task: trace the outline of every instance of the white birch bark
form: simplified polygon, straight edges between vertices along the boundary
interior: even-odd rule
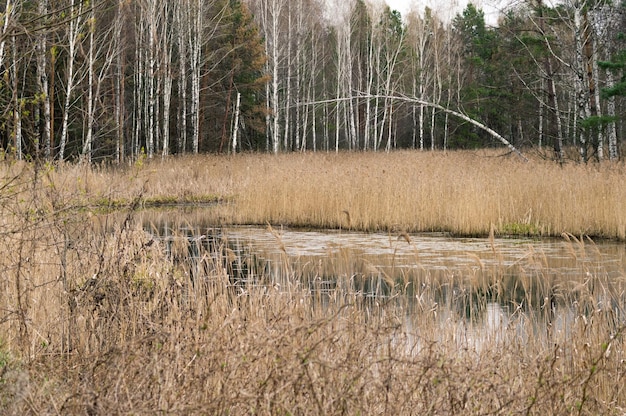
[[[22,143],[23,141],[22,134],[22,107],[20,98],[18,92],[19,87],[18,66],[18,55],[16,37],[12,36],[11,40],[12,52],[11,79],[13,90],[13,124],[14,122],[13,131],[13,138],[15,150],[15,156],[18,161],[23,159]]]
[[[189,22],[186,18],[185,8],[185,4],[181,2],[177,2],[174,7],[177,23],[177,42],[179,51],[178,62],[178,74],[177,78],[178,82],[179,99],[178,116],[178,152],[182,154],[185,152],[187,144],[187,64],[188,44],[185,39],[188,29]]]
[[[237,152],[238,140],[239,118],[240,112],[241,95],[238,91],[236,98],[233,126],[232,133],[232,154],[235,154]]]
[[[538,103],[539,107],[538,112],[538,147],[541,149],[543,145],[544,127],[544,109],[545,107],[543,99],[540,99]],[[542,76],[540,82],[541,83],[540,90],[542,93],[545,89],[545,80]]]
[[[134,76],[134,81],[135,85],[134,92],[134,103],[133,107],[134,111],[134,124],[133,153],[134,157],[139,157],[141,151],[142,135],[144,125],[143,118],[145,112],[144,107],[145,102],[144,91],[144,75],[145,71],[144,64],[145,61],[144,56],[145,52],[142,46],[144,33],[144,23],[143,19],[139,18],[138,26],[136,31],[135,54],[135,58],[136,70]]]
[[[278,45],[279,41],[279,19],[282,12],[283,3],[278,0],[270,0],[271,20],[271,30],[270,34],[271,38],[270,46],[271,44],[272,80],[271,103],[273,111],[272,118],[272,147],[273,153],[277,154],[279,150],[280,131],[279,127],[280,115],[279,90],[279,49]]]
[[[95,116],[94,105],[95,61],[95,55],[94,51],[95,47],[95,39],[94,41],[96,26],[95,15],[93,3],[91,5],[89,28],[88,57],[87,65],[88,65],[87,105],[86,118],[87,127],[86,136],[82,152],[82,156],[86,162],[90,163],[92,158],[93,128]]]
[[[173,79],[172,61],[174,41],[173,40],[172,25],[170,22],[170,2],[163,2],[163,18],[161,44],[161,49],[163,54],[162,59],[162,76],[163,94],[162,98],[163,102],[162,123],[162,157],[169,155],[170,139],[170,114]]]
[[[203,20],[203,0],[192,0],[193,6],[189,8],[192,17],[189,34],[189,49],[191,53],[190,61],[191,71],[191,104],[190,106],[192,130],[192,139],[193,153],[197,154],[199,150],[200,128],[200,101],[201,79],[202,40]]]
[[[49,158],[51,154],[51,106],[49,94],[49,85],[47,63],[47,55],[48,51],[47,42],[47,32],[43,31],[38,35],[37,42],[37,78],[40,97],[43,109],[43,126],[42,137],[44,153],[44,158]],[[40,16],[45,16],[48,11],[48,0],[39,0],[38,7],[38,12]]]
[[[579,119],[583,120],[591,116],[591,111],[589,101],[588,90],[585,86],[587,73],[583,57],[583,29],[581,4],[577,4],[574,10],[574,33],[576,49],[576,72],[577,76],[576,81],[576,85]],[[587,139],[584,131],[581,131],[579,139],[580,149],[580,154],[583,161],[587,161]]]
[[[288,20],[287,29],[287,37],[286,41],[287,47],[286,62],[287,70],[285,89],[284,116],[283,141],[283,148],[286,152],[291,148],[290,137],[289,138],[290,132],[291,112],[290,110],[292,90],[292,71],[293,67],[292,60],[292,45],[293,41],[292,38],[293,34],[291,2],[289,2],[287,6],[287,16]]]
[[[397,59],[401,50],[404,39],[403,34],[398,41],[395,50],[393,50],[391,55],[387,55],[386,60],[386,73],[384,89],[384,96],[392,96],[394,92],[392,86],[393,77],[397,62]],[[392,114],[392,111],[390,107],[392,103],[386,98],[384,100],[384,105],[383,126],[381,126],[381,136],[379,142],[382,142],[383,127],[388,115]],[[391,115],[388,122],[391,123]],[[389,141],[386,147],[389,148]],[[388,135],[388,141],[391,138]]]
[[[615,121],[610,121],[607,127],[607,138],[609,150],[609,159],[613,161],[618,159],[617,133],[616,129],[616,125]],[[607,108],[606,113],[608,117],[614,118],[616,114],[616,110],[615,97],[609,97],[607,100]],[[606,80],[607,88],[612,88],[614,85],[614,78],[613,74],[610,70],[606,70]]]
[[[371,95],[374,81],[374,69],[375,65],[374,54],[374,43],[372,39],[370,39],[368,48],[367,77],[367,85],[365,93],[367,97]],[[370,149],[371,133],[371,126],[373,125],[371,111],[371,99],[367,98],[365,100],[366,104],[364,126],[365,124],[364,138],[364,142],[363,146],[364,150]]]
[[[114,51],[118,50],[116,42],[119,38],[119,32],[121,29],[121,19],[118,15],[111,26],[103,30],[96,40],[96,21],[95,8],[91,2],[89,26],[88,79],[88,89],[86,121],[87,127],[86,137],[82,153],[83,159],[88,162],[92,161],[93,144],[95,136],[94,130],[97,116],[98,104],[100,101],[100,90],[103,83],[106,78],[111,76],[110,70],[116,55]],[[100,64],[97,73],[95,67],[96,61]]]
[[[116,134],[116,161],[119,165],[125,158],[125,143],[124,136],[125,114],[125,101],[124,97],[125,93],[124,68],[124,58],[123,58],[125,46],[121,37],[121,30],[125,19],[124,16],[127,11],[124,0],[119,0],[117,8],[117,18],[119,22],[115,34],[115,42],[117,46],[115,54],[116,70],[114,82],[115,94],[115,114],[114,119],[116,124],[115,128]]]
[[[15,11],[15,7],[10,0],[6,0],[4,11],[2,15],[2,26],[0,36],[0,70],[4,70],[4,61],[6,42],[9,25]]]
[[[76,78],[74,67],[81,34],[83,28],[83,18],[82,1],[80,1],[72,0],[70,6],[69,12],[71,17],[69,23],[67,31],[68,53],[67,62],[67,73],[65,83],[65,99],[63,108],[61,133],[59,147],[58,160],[64,160],[65,149],[68,137],[69,122],[69,118]]]

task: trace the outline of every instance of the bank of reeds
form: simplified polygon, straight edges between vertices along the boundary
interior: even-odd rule
[[[156,202],[221,200],[222,204],[214,210],[216,221],[244,224],[281,224],[295,226],[363,230],[446,231],[461,235],[487,235],[493,225],[499,235],[526,235],[559,236],[563,233],[608,238],[626,239],[626,189],[623,185],[626,171],[623,164],[559,164],[537,158],[525,163],[515,156],[499,156],[494,152],[455,152],[441,153],[404,151],[391,153],[244,154],[232,157],[218,156],[202,156],[142,161],[124,169],[90,168],[83,166],[66,166],[55,172],[55,179],[66,188],[91,196],[98,195],[100,204],[132,201],[139,195]]]
[[[622,414],[626,411],[623,303],[607,307],[607,293],[619,300],[625,286],[621,279],[610,282],[582,267],[577,279],[558,284],[540,281],[540,272],[520,277],[519,286],[539,286],[540,298],[553,294],[558,304],[572,308],[572,320],[565,329],[555,323],[552,333],[537,336],[531,309],[511,309],[512,325],[477,342],[463,309],[453,306],[466,295],[450,290],[449,304],[438,304],[433,293],[466,286],[481,306],[499,300],[496,289],[503,276],[496,271],[485,280],[467,284],[471,276],[405,282],[388,279],[385,297],[371,299],[342,282],[320,294],[302,281],[300,271],[286,258],[280,268],[283,278],[278,286],[264,268],[247,267],[253,278],[238,283],[229,265],[235,260],[226,240],[214,239],[211,244],[197,244],[209,236],[175,234],[167,241],[145,232],[137,221],[135,207],[129,207],[117,221],[89,210],[91,200],[102,197],[138,200],[144,195],[225,193],[233,200],[217,214],[220,221],[303,223],[311,217],[311,225],[373,228],[416,227],[418,212],[408,209],[406,195],[384,202],[403,186],[420,190],[420,184],[448,178],[438,167],[457,155],[435,155],[435,162],[409,153],[394,155],[296,155],[292,158],[247,155],[231,159],[203,158],[172,162],[169,181],[165,164],[154,162],[145,167],[132,167],[125,173],[66,166],[67,171],[16,165],[4,168],[0,193],[0,414],[537,414]],[[459,183],[435,188],[448,189],[477,216],[481,198],[463,192],[468,187],[487,189],[489,184],[471,184],[464,176],[506,183],[506,174],[497,175],[497,168],[462,172],[483,158],[471,157],[464,163],[455,158]],[[589,170],[609,190],[620,169],[570,167],[580,183],[588,183],[577,169]],[[537,173],[518,162],[488,159],[490,163],[518,171],[507,180]],[[354,259],[338,257],[337,264],[349,279]],[[370,191],[358,187],[364,184],[357,173],[370,174]],[[408,315],[407,294],[421,299]],[[572,256],[580,252],[582,242],[572,238]],[[306,172],[313,159],[318,172]],[[388,168],[391,159],[402,164]],[[360,166],[344,165],[359,159]],[[428,229],[425,218],[418,229]]]

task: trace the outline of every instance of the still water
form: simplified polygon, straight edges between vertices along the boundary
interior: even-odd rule
[[[528,326],[530,319],[533,333],[566,332],[580,316],[602,313],[614,320],[616,326],[624,323],[626,312],[625,244],[616,242],[595,242],[585,238],[566,237],[558,239],[455,238],[445,234],[425,234],[369,233],[338,231],[317,231],[264,227],[211,227],[173,221],[153,220],[143,222],[145,231],[158,237],[181,235],[190,242],[190,256],[197,251],[193,244],[219,245],[227,248],[230,258],[227,270],[232,276],[234,285],[263,285],[278,290],[303,289],[312,295],[327,298],[338,292],[355,295],[364,301],[376,304],[392,301],[406,309],[408,326],[417,325],[415,317],[434,316],[443,324],[454,322],[458,325],[458,339],[474,343],[498,340],[505,331]]]

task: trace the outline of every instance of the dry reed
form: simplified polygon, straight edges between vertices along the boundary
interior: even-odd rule
[[[347,228],[357,230],[447,231],[460,235],[488,235],[493,225],[498,235],[530,235],[559,236],[563,233],[622,239],[626,239],[626,189],[623,184],[626,173],[623,164],[569,164],[563,166],[537,158],[525,164],[513,156],[503,157],[491,152],[465,152],[427,153],[404,151],[391,153],[246,154],[233,156],[203,156],[144,161],[125,168],[90,168],[80,165],[63,166],[53,172],[57,187],[79,196],[90,197],[99,201],[131,201],[139,195],[145,198],[172,198],[182,200],[212,196],[228,201],[214,208],[216,222],[263,225],[267,223],[319,228]]]
[[[507,160],[457,155],[396,154],[257,156],[193,158],[185,162],[155,162],[123,172],[72,166],[54,169],[21,164],[3,167],[0,200],[0,414],[625,414],[626,365],[623,312],[624,282],[592,273],[583,259],[593,244],[573,236],[579,232],[622,237],[606,228],[611,216],[586,193],[611,199],[616,210],[624,207],[616,182],[621,176],[620,167],[554,167],[536,161],[534,167]],[[164,240],[145,232],[130,209],[119,220],[84,209],[95,199],[163,195],[170,193],[213,193],[232,197],[232,203],[216,210],[218,221],[403,230],[404,244],[411,244],[407,231],[441,229],[462,233],[479,233],[511,223],[534,225],[547,234],[570,230],[572,256],[581,256],[581,269],[577,279],[556,283],[542,278],[540,267],[511,284],[497,267],[483,278],[444,275],[406,284],[345,252],[338,254],[332,270],[319,271],[318,287],[305,284],[301,269],[287,258],[272,273],[254,267],[253,258],[239,258],[225,240],[177,233]],[[544,315],[554,330],[537,337],[532,308],[510,311],[511,325],[478,341],[466,317],[466,307],[485,307],[523,285],[527,303],[536,304],[552,293],[557,303],[570,305],[575,319],[564,329]],[[379,274],[386,296],[373,299],[355,288],[355,271],[367,276]],[[582,214],[578,206],[602,216],[579,229],[573,219]],[[553,198],[574,191],[565,217]],[[237,282],[232,262],[245,263],[249,278]],[[618,309],[606,307],[606,299],[621,299]],[[541,266],[541,254],[531,253],[529,260]],[[276,272],[282,276],[281,285],[272,284]],[[469,294],[450,290],[469,286]],[[284,244],[275,231],[276,245]],[[409,305],[408,296],[420,298]]]

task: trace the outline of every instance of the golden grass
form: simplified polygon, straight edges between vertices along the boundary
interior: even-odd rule
[[[75,196],[92,197],[91,204],[106,205],[106,200],[127,202],[139,197],[170,202],[230,200],[215,210],[216,222],[243,224],[270,224],[322,228],[348,228],[356,230],[446,231],[461,235],[488,235],[493,223],[497,234],[559,236],[563,233],[608,238],[626,239],[626,171],[623,164],[568,164],[563,166],[538,158],[525,163],[512,156],[500,157],[494,152],[467,152],[427,153],[404,151],[391,153],[244,154],[232,157],[218,156],[202,156],[146,161],[121,169],[66,165],[51,172],[57,187]]]
[[[583,263],[578,278],[563,282],[545,281],[539,272],[521,274],[514,284],[507,283],[498,268],[481,280],[472,275],[429,278],[411,284],[384,277],[389,297],[370,299],[351,289],[353,271],[376,275],[376,268],[342,252],[334,260],[335,285],[321,294],[303,283],[301,269],[287,259],[277,266],[283,280],[278,288],[264,269],[255,269],[252,257],[238,258],[219,238],[199,251],[199,260],[187,258],[190,240],[181,235],[173,235],[173,254],[167,255],[164,242],[144,232],[131,209],[119,220],[91,213],[87,208],[94,199],[215,194],[233,198],[231,203],[216,207],[216,221],[407,230],[444,229],[460,233],[481,233],[508,223],[532,224],[547,234],[567,231],[621,237],[606,226],[624,201],[617,186],[623,167],[557,167],[541,162],[528,163],[463,154],[370,154],[210,157],[149,163],[122,171],[71,166],[35,169],[30,165],[3,166],[0,195],[0,414],[434,414],[624,414],[626,407],[623,277],[612,282]],[[465,305],[486,307],[493,299],[484,292],[510,291],[524,286],[528,303],[554,292],[559,304],[570,307],[574,318],[565,331],[555,327],[538,337],[533,308],[510,311],[512,325],[477,342],[465,315]],[[229,263],[244,262],[255,274],[255,281],[235,285]],[[593,246],[570,235],[572,256],[582,256]],[[585,214],[582,209],[599,215],[578,230],[568,218]],[[568,215],[558,216],[556,196],[569,195]],[[602,197],[614,203],[604,211],[588,194]],[[456,287],[467,287],[438,304],[440,294]],[[607,296],[620,302],[617,309],[606,307]]]

